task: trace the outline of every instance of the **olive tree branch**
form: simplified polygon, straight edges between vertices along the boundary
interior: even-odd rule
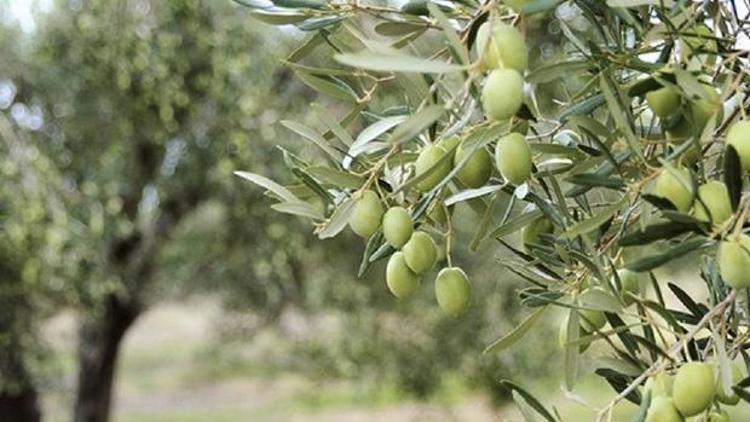
[[[682,348],[703,328],[710,322],[712,318],[722,313],[727,307],[733,303],[738,293],[734,288],[730,294],[707,313],[704,316],[693,329],[692,329],[669,349],[665,354],[671,359],[676,357]],[[611,420],[611,413],[615,405],[629,394],[651,375],[659,372],[667,367],[669,361],[663,357],[659,357],[649,368],[631,382],[631,384],[610,401],[607,405],[598,412],[597,421]]]

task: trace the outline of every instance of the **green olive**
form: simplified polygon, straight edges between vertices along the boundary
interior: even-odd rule
[[[439,184],[451,171],[451,160],[447,159],[440,164],[440,160],[446,155],[446,150],[442,147],[438,145],[427,145],[418,155],[415,165],[416,176],[418,177],[430,171],[430,174],[416,184],[416,188],[421,192],[425,192],[430,190]]]
[[[436,144],[441,147],[447,152],[448,152],[455,147],[456,147],[460,144],[461,140],[459,137],[455,136],[451,136],[442,139]]]
[[[468,159],[457,175],[459,181],[469,188],[478,188],[484,186],[488,181],[492,173],[492,161],[491,156],[483,146],[473,153]],[[454,162],[456,166],[463,160],[466,153],[460,145],[456,151]]]
[[[384,210],[378,195],[372,191],[365,191],[360,198],[356,200],[349,222],[350,228],[358,235],[364,238],[368,238],[374,234],[380,226]]]
[[[720,243],[717,253],[717,263],[721,277],[726,284],[735,288],[741,288],[750,287],[750,237],[741,234],[739,239],[728,239]]]
[[[385,214],[383,218],[383,233],[386,240],[390,245],[396,248],[400,248],[408,241],[412,234],[413,230],[413,223],[409,213],[404,207],[391,207]]]
[[[692,113],[693,123],[701,132],[708,122],[721,108],[720,96],[712,86],[703,84],[702,86],[706,95],[697,100],[692,103],[690,108]]]
[[[402,248],[406,262],[409,268],[417,274],[421,274],[432,268],[436,262],[437,254],[435,242],[426,232],[418,231],[413,233],[410,239]]]
[[[678,92],[669,87],[663,87],[646,93],[646,100],[649,106],[656,116],[662,119],[669,117],[679,110],[680,104],[680,96]]]
[[[715,225],[720,225],[730,218],[733,214],[727,186],[723,183],[718,181],[710,181],[698,187],[697,194],[697,199],[694,204],[693,211],[696,218],[703,221],[710,221]]]
[[[705,58],[706,64],[710,65],[714,63],[716,58],[715,54],[711,54],[717,52],[717,41],[712,38],[716,36],[713,31],[704,24],[699,24],[685,31],[682,55],[686,58],[698,54]]]
[[[486,69],[495,69],[502,68],[515,70],[522,74],[526,69],[528,65],[528,50],[523,36],[516,28],[501,22],[494,24],[494,27],[489,21],[481,25],[477,35],[477,48],[482,58],[483,64]]]
[[[671,397],[672,393],[673,385],[673,377],[667,373],[662,372],[653,376],[647,381],[646,386],[646,390],[651,392],[651,397]]]
[[[580,315],[581,327],[588,331],[592,332],[598,330],[602,329],[605,325],[607,320],[604,314],[604,312],[596,310],[586,309],[579,310]]]
[[[740,121],[733,124],[729,129],[726,136],[726,144],[732,146],[736,151],[740,160],[742,168],[745,171],[750,170],[750,121]]]
[[[506,120],[515,115],[521,107],[523,100],[523,81],[520,74],[516,71],[511,69],[494,69],[487,77],[483,87],[481,96],[483,108],[488,118],[492,120]]]
[[[634,296],[638,296],[642,293],[641,288],[641,274],[625,269],[619,269],[617,272],[621,285],[621,296],[626,306],[628,306],[635,302]]]
[[[688,169],[682,168],[675,169],[664,169],[656,179],[653,187],[652,194],[658,197],[666,199],[673,204],[678,211],[685,212],[689,210],[693,202],[694,196],[692,177]]]
[[[546,217],[540,217],[522,228],[522,238],[524,250],[528,251],[530,245],[538,245],[540,242],[540,235],[553,233],[554,228],[551,222]]]
[[[716,392],[716,388],[713,365],[701,362],[689,362],[680,367],[674,379],[673,386],[673,395],[674,405],[682,415],[687,417],[696,415],[707,409],[710,405]]]
[[[439,272],[435,281],[435,292],[438,304],[445,312],[454,317],[461,315],[467,309],[471,299],[471,286],[465,273],[459,267],[448,267],[443,269]]]
[[[522,184],[530,177],[532,169],[532,164],[531,151],[523,135],[516,133],[511,133],[498,140],[495,151],[495,162],[498,169],[504,178],[516,185]]]
[[[652,399],[647,412],[645,422],[683,422],[684,420],[673,403],[673,399],[667,397],[660,396],[652,398]]]
[[[386,269],[386,284],[393,295],[400,299],[406,299],[415,292],[419,285],[419,276],[410,270],[406,263],[402,252],[395,252],[389,259]]]
[[[725,404],[730,405],[735,405],[739,403],[740,397],[732,390],[727,394],[721,385],[721,380],[717,376],[716,396],[718,401]],[[732,373],[732,385],[735,385],[743,379],[744,377],[743,373],[739,365],[735,363],[731,365]]]

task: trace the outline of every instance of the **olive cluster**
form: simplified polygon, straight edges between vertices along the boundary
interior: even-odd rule
[[[739,402],[740,398],[732,392],[725,392],[718,377],[718,372],[714,364],[705,362],[689,362],[682,365],[674,375],[667,372],[662,372],[653,376],[647,381],[645,388],[651,399],[646,418],[646,422],[682,422],[685,418],[695,416],[706,412],[710,407],[712,402],[716,400],[723,404],[733,406]],[[729,417],[725,410],[713,410],[704,420],[714,422],[729,422]],[[732,384],[739,382],[743,377],[741,365],[732,365]]]
[[[390,245],[399,250],[391,255],[386,268],[386,284],[393,295],[400,299],[408,298],[416,291],[420,283],[420,276],[433,268],[438,261],[438,249],[433,239],[426,231],[414,230],[414,223],[410,214],[405,208],[398,206],[391,207],[386,212],[377,194],[373,191],[367,190],[356,202],[349,223],[352,230],[361,237],[368,238],[377,232],[382,225],[383,236]],[[447,313],[453,316],[461,315],[468,307],[471,296],[471,286],[468,278],[462,269],[455,267],[446,267],[439,272],[435,281],[435,293],[439,306]]]
[[[380,198],[375,191],[365,190],[357,200],[349,223],[352,230],[361,237],[368,238],[381,229],[385,240],[398,251],[392,254],[386,267],[386,283],[390,291],[401,300],[412,295],[419,287],[421,275],[432,269],[437,263],[439,251],[432,237],[425,231],[414,229],[415,223],[406,207],[394,206],[386,211]],[[523,75],[528,65],[528,53],[524,37],[517,29],[502,22],[494,23],[486,22],[479,28],[477,36],[478,60],[477,65],[488,72],[481,96],[484,111],[489,121],[507,121],[517,114],[523,103]],[[421,193],[431,192],[462,162],[461,168],[456,172],[457,183],[466,188],[474,189],[486,186],[493,174],[493,158],[485,146],[470,151],[463,145],[461,136],[452,136],[424,146],[419,152],[414,165],[415,189]],[[511,132],[498,140],[494,148],[494,166],[508,183],[519,185],[525,183],[531,175],[533,168],[532,155],[523,133]],[[450,315],[457,316],[467,309],[471,296],[471,286],[465,272],[458,267],[448,266],[439,272],[435,281],[435,295],[440,307]],[[552,225],[544,218],[524,228],[524,244],[531,245],[537,243],[540,234],[552,232]],[[442,224],[447,217],[445,208],[439,202],[431,207],[429,217],[432,222]],[[444,158],[453,151],[454,157]]]

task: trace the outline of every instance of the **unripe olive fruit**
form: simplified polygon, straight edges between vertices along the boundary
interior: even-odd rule
[[[472,153],[457,175],[459,181],[469,188],[478,188],[484,186],[488,181],[492,173],[492,160],[490,155],[484,147],[483,147]],[[464,159],[466,152],[460,145],[456,150],[455,161],[456,166]]]
[[[669,117],[679,110],[680,104],[680,96],[678,92],[669,87],[663,87],[658,89],[650,91],[646,94],[646,99],[649,106],[655,115],[662,119]]]
[[[653,195],[669,200],[675,207],[678,211],[685,212],[689,210],[692,204],[694,197],[694,192],[692,178],[690,172],[684,168],[678,168],[676,169],[664,169],[657,177],[654,184],[652,192]]]
[[[393,295],[400,299],[406,299],[415,292],[419,285],[419,276],[410,270],[406,263],[402,252],[395,252],[389,259],[386,269],[386,284]]]
[[[652,398],[648,409],[645,421],[648,422],[683,422],[683,419],[674,404],[672,398],[661,396]]]
[[[478,44],[477,45],[479,54],[482,58],[483,64],[486,69],[495,69],[499,68],[512,69],[522,74],[526,70],[528,63],[528,50],[523,35],[516,28],[501,22],[495,23],[493,26],[489,21],[481,25],[477,35]]]
[[[522,184],[530,177],[532,169],[532,164],[531,151],[523,135],[516,133],[511,133],[498,140],[495,151],[495,162],[498,169],[504,178],[516,185]]]
[[[713,53],[717,52],[717,41],[711,37],[716,37],[713,31],[704,24],[699,24],[685,31],[686,35],[684,36],[683,55],[685,57],[696,54],[706,55],[706,64],[714,64],[716,57]],[[700,50],[700,53],[696,50]]]
[[[434,241],[426,232],[418,231],[413,233],[408,242],[404,245],[402,249],[406,263],[411,270],[417,274],[421,274],[427,271],[433,267],[436,261],[437,255],[436,246]]]
[[[521,107],[523,100],[523,81],[520,74],[516,71],[512,69],[494,69],[487,77],[483,86],[481,98],[484,111],[488,118],[492,120],[505,120],[515,115]]]
[[[633,296],[637,296],[641,294],[641,278],[640,274],[626,269],[621,269],[617,272],[621,285],[621,296],[626,306],[631,305],[634,301]]]
[[[691,111],[694,123],[699,130],[699,132],[703,130],[709,120],[715,113],[721,109],[720,96],[712,86],[708,85],[702,85],[703,88],[706,94],[705,98],[702,97],[691,104]]]
[[[435,292],[438,303],[442,310],[450,315],[456,317],[463,313],[467,309],[471,299],[471,286],[465,273],[459,267],[447,267],[440,271],[435,281]]]
[[[427,172],[441,160],[446,154],[446,150],[442,147],[438,145],[427,145],[418,155],[415,165],[416,176],[419,176]],[[421,192],[425,192],[430,190],[439,184],[451,171],[451,160],[448,159],[441,164],[431,172],[428,176],[421,180],[416,184],[416,188]]]
[[[408,241],[412,234],[413,230],[413,223],[409,213],[404,207],[391,207],[385,214],[383,218],[383,233],[386,240],[390,245],[396,248],[400,248]]]
[[[437,142],[437,145],[441,147],[447,152],[448,152],[455,147],[456,147],[460,144],[461,140],[459,137],[455,136],[452,136],[444,138]]]
[[[579,310],[580,315],[581,327],[588,331],[592,332],[598,330],[602,329],[606,323],[606,318],[604,312],[596,310],[584,309]]]
[[[671,397],[672,393],[673,385],[673,377],[667,373],[661,372],[650,378],[649,379],[646,384],[646,389],[651,392],[651,397]]]
[[[728,239],[721,242],[718,248],[717,255],[717,263],[721,277],[727,285],[736,288],[744,288],[750,286],[750,237],[741,234],[739,239]]]
[[[554,228],[551,222],[546,217],[540,217],[522,228],[522,238],[524,250],[528,251],[529,245],[535,245],[540,243],[540,234],[548,234],[553,232]]]
[[[697,194],[697,199],[694,204],[694,216],[698,219],[704,221],[710,221],[715,225],[720,225],[732,216],[732,210],[731,203],[727,187],[724,183],[717,181],[710,181],[698,187]]]
[[[735,149],[739,157],[743,171],[750,170],[750,121],[740,121],[733,124],[729,129],[726,136],[726,143]]]
[[[700,362],[689,362],[679,368],[673,382],[673,396],[674,405],[682,415],[687,417],[697,415],[709,407],[714,397],[716,390],[714,371],[712,364]]]
[[[739,402],[740,398],[733,390],[730,390],[729,394],[726,393],[721,385],[720,377],[717,377],[716,396],[718,401],[725,404],[730,405],[735,405]],[[740,366],[736,364],[731,364],[732,376],[732,385],[734,385],[741,381],[744,377]]]
[[[349,222],[351,229],[358,235],[364,238],[368,238],[378,230],[384,210],[378,195],[372,191],[365,191],[360,198],[356,200]]]

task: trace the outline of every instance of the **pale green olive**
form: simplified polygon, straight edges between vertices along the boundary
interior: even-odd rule
[[[726,393],[721,385],[720,377],[717,377],[716,397],[719,402],[729,405],[735,405],[739,403],[740,397],[732,390]],[[734,363],[735,364],[731,364],[732,376],[732,385],[735,385],[743,379],[744,377],[742,370],[738,364]]]
[[[377,231],[380,226],[382,216],[384,211],[383,206],[377,194],[372,191],[365,191],[360,198],[356,200],[349,221],[350,228],[358,235],[364,238],[368,238]]]
[[[698,187],[697,195],[697,199],[694,204],[694,216],[698,219],[706,222],[710,221],[715,225],[720,225],[730,218],[733,214],[727,186],[723,183],[718,181],[710,181]]]
[[[431,269],[436,264],[437,252],[435,242],[427,233],[420,231],[416,231],[412,235],[408,242],[403,246],[402,250],[407,264],[410,269],[417,274],[421,274]]]
[[[413,230],[413,223],[409,213],[404,207],[391,207],[385,214],[383,218],[383,233],[386,240],[390,245],[396,248],[400,248],[408,241],[412,234]]]
[[[393,295],[400,299],[405,299],[412,295],[417,289],[419,285],[419,276],[410,270],[406,263],[402,252],[395,252],[389,259],[386,269],[386,284]]]
[[[714,369],[711,364],[700,362],[689,362],[679,368],[673,382],[673,396],[674,405],[683,416],[687,417],[696,415],[707,409],[710,405],[716,392]]]
[[[666,199],[675,206],[678,211],[685,212],[689,210],[693,202],[694,196],[694,191],[692,177],[688,169],[681,168],[675,169],[664,169],[657,177],[653,186],[652,195]]]
[[[659,396],[653,398],[649,406],[645,422],[683,422],[683,418],[678,411],[670,397]]]
[[[669,87],[663,87],[658,89],[650,91],[646,94],[646,99],[649,106],[655,115],[662,119],[669,117],[678,111],[680,106],[680,97],[679,92]]]
[[[728,239],[721,242],[718,248],[716,259],[721,277],[726,284],[735,288],[741,288],[750,287],[750,237],[743,234],[737,239]]]
[[[649,378],[646,384],[646,390],[651,392],[652,398],[657,397],[671,397],[672,393],[673,385],[673,377],[667,373],[661,372]]]
[[[501,22],[495,23],[493,26],[489,21],[481,25],[477,35],[478,44],[477,45],[478,51],[482,58],[483,64],[486,69],[495,69],[502,68],[515,70],[522,74],[526,69],[528,65],[528,50],[523,36],[516,28]]]
[[[603,328],[607,321],[604,312],[596,310],[586,309],[579,310],[580,315],[581,327],[588,331],[592,332]]]
[[[437,301],[442,310],[454,317],[461,315],[467,309],[471,299],[471,286],[465,273],[459,267],[449,267],[443,269],[439,272],[435,281],[435,292]]]
[[[504,178],[516,185],[522,184],[530,177],[533,163],[532,162],[531,151],[523,135],[516,133],[511,133],[498,140],[495,151],[495,162],[498,169]]]
[[[465,164],[460,170],[457,175],[459,181],[469,188],[478,188],[484,186],[488,181],[492,173],[492,160],[490,155],[484,147],[475,151],[468,159]],[[456,166],[463,160],[466,154],[463,148],[459,146],[456,151],[454,162]]]
[[[736,151],[739,157],[743,171],[747,171],[750,170],[750,121],[738,121],[731,126],[728,131],[726,137],[726,144],[732,146]]]
[[[417,158],[415,165],[416,178],[428,172],[431,172],[424,178],[416,183],[416,188],[422,192],[427,192],[439,184],[450,172],[452,168],[452,160],[448,159],[441,161],[446,154],[446,150],[442,147],[438,145],[428,145],[422,149]]]
[[[641,274],[625,269],[619,269],[617,272],[621,285],[621,296],[626,306],[628,306],[635,302],[634,296],[639,296],[641,293]]]
[[[540,217],[522,228],[522,241],[524,250],[528,252],[529,246],[532,245],[536,245],[540,243],[540,235],[553,233],[554,228],[551,222],[546,217]]]
[[[690,108],[695,126],[699,129],[699,132],[703,130],[710,118],[716,114],[721,108],[720,96],[712,86],[703,84],[702,86],[706,95],[700,98],[692,103]]]
[[[494,69],[487,77],[483,86],[481,98],[484,111],[488,118],[492,120],[507,120],[516,114],[519,110],[523,102],[523,81],[520,74],[516,71],[511,69]]]

